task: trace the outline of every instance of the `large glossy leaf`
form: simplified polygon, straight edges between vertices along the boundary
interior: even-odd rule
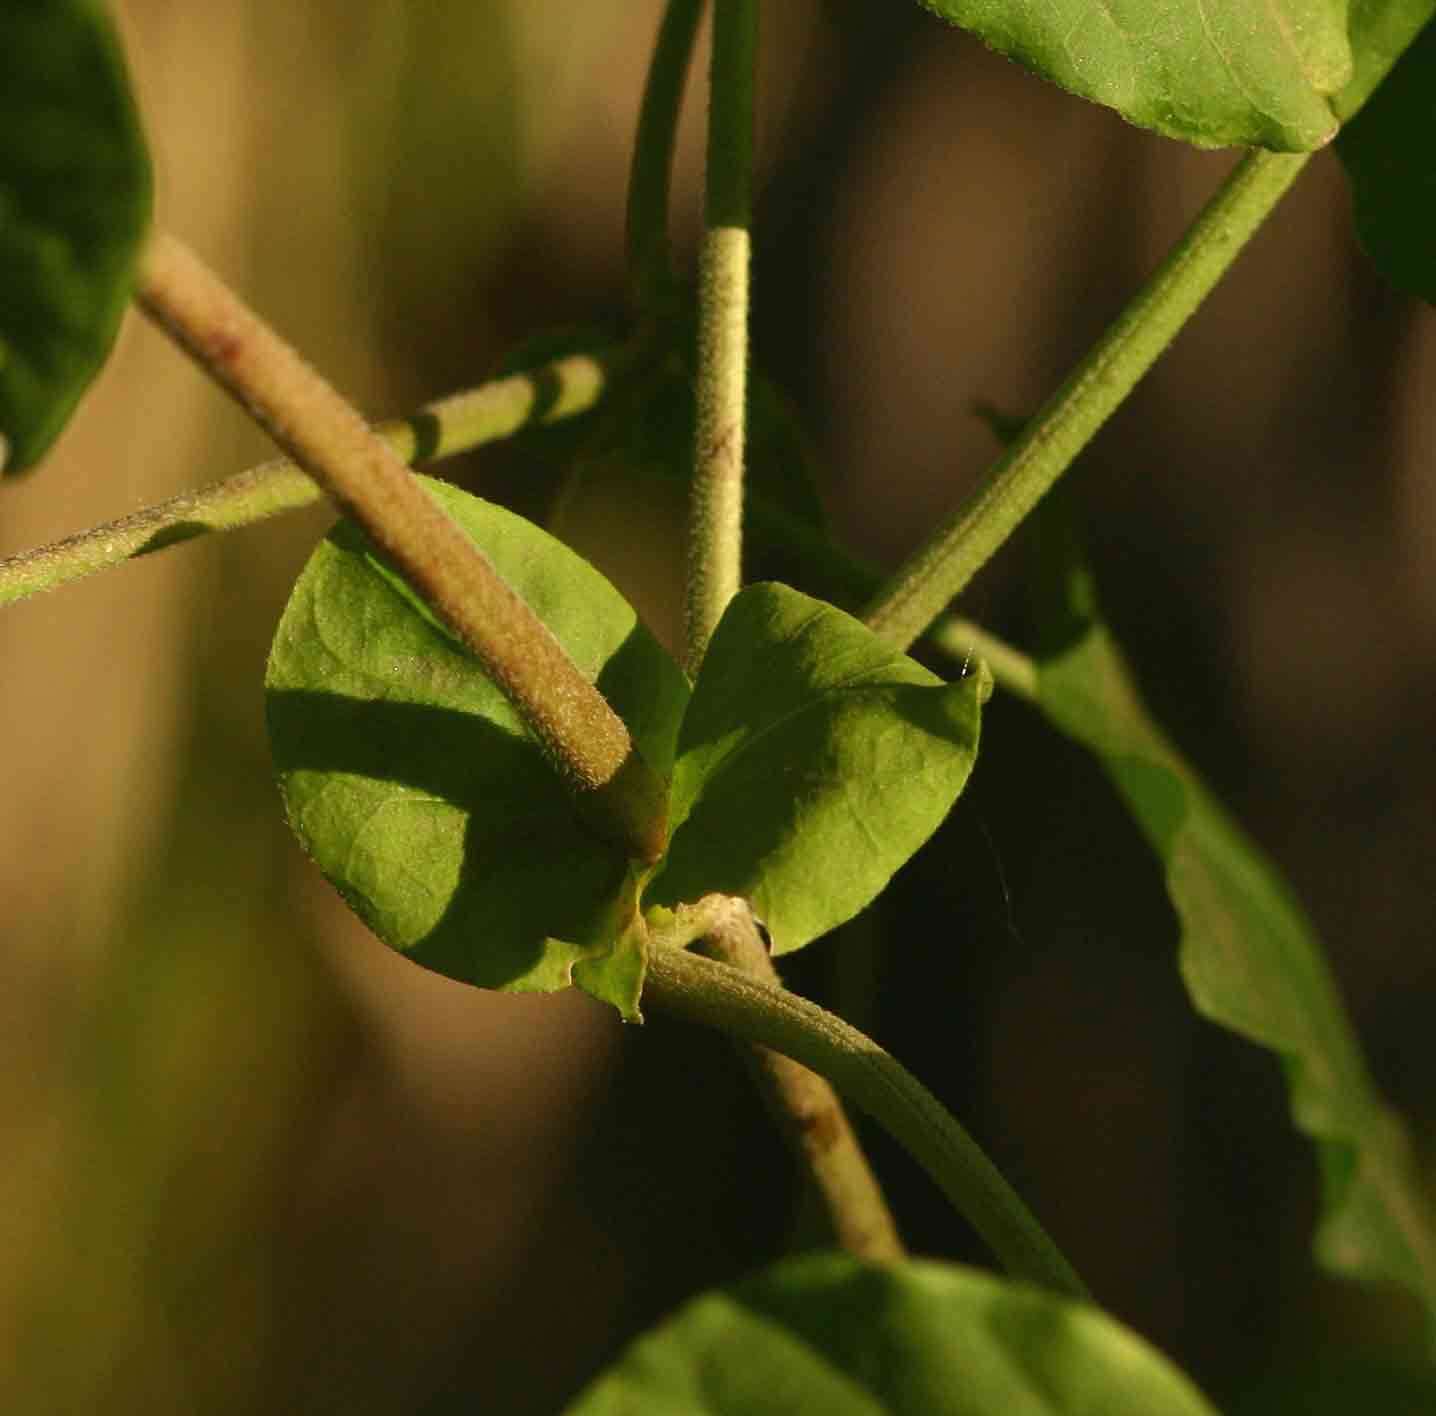
[[[633,1016],[642,966],[636,906],[637,885],[620,853],[580,824],[569,796],[501,693],[350,523],[344,522],[321,544],[298,580],[273,642],[266,684],[271,743],[290,823],[322,870],[380,938],[433,969],[483,987],[551,991],[574,981]],[[453,488],[424,479],[435,497],[482,547],[505,580],[538,614],[625,720],[650,766],[667,776],[688,689],[681,672],[638,623],[632,609],[595,570],[531,523]]]
[[[1376,8],[1386,23],[1372,34],[1372,43],[1362,52],[1389,61],[1389,51],[1409,37],[1409,32],[1425,22],[1423,30],[1340,134],[1336,145],[1350,178],[1357,230],[1364,246],[1384,275],[1398,287],[1436,304],[1436,23],[1428,19],[1436,7],[1434,0],[1360,7],[1353,20]]]
[[[1401,1124],[1378,1098],[1320,948],[1298,904],[1262,853],[1230,818],[1148,716],[1119,650],[1098,618],[1090,577],[1070,563],[1063,577],[1055,575],[1047,622],[1058,646],[1039,661],[1038,704],[1056,726],[1094,752],[1163,865],[1169,894],[1181,925],[1180,966],[1192,1002],[1203,1015],[1278,1053],[1285,1066],[1294,1120],[1317,1144],[1325,1192],[1315,1249],[1325,1265],[1349,1276],[1399,1281],[1436,1314],[1436,1236]]]
[[[117,43],[98,0],[5,0],[0,7],[0,469],[16,473],[37,462],[56,437],[109,350],[129,296],[131,272],[149,216],[150,183],[148,163]]]
[[[681,730],[670,815],[673,831],[668,857],[644,899],[667,906],[715,891],[746,897],[769,928],[776,953],[795,950],[858,913],[939,825],[967,780],[977,751],[980,707],[991,685],[983,674],[947,684],[842,612],[782,585],[759,583],[735,597],[713,637]]]
[[[1200,146],[1252,145],[1295,151],[1315,149],[1333,136],[1337,124],[1329,99],[1349,80],[1353,58],[1346,38],[1346,0],[1030,0],[921,0],[927,7],[1043,77],[1076,94],[1112,107],[1133,123]]]
[[[784,1263],[742,1284],[701,1296],[635,1345],[570,1407],[570,1416],[788,1416],[796,1411],[838,1416],[1176,1416],[1214,1416],[1213,1410],[1187,1379],[1131,1332],[1093,1307],[968,1269],[922,1261],[875,1269],[840,1255],[813,1255]]]

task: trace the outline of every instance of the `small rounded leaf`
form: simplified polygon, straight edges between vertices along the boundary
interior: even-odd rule
[[[549,991],[577,981],[632,1016],[641,979],[640,934],[634,929],[638,885],[621,853],[582,825],[568,793],[508,703],[474,658],[440,625],[351,523],[341,522],[314,554],[298,581],[274,638],[266,681],[268,729],[290,825],[326,876],[384,941],[438,972],[488,988]],[[482,548],[506,582],[532,607],[624,719],[647,763],[666,778],[688,689],[680,670],[638,623],[634,611],[598,572],[530,522],[451,487],[423,478],[433,495]]]
[[[865,907],[940,824],[967,781],[977,752],[981,704],[991,687],[985,671],[947,684],[843,612],[780,584],[749,585],[731,602],[710,643],[680,735],[670,818],[673,834],[665,862],[645,896],[646,903],[670,906],[716,892],[746,897],[771,933],[775,953],[791,952],[844,922]]]

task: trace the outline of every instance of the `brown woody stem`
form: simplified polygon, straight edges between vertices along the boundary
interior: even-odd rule
[[[660,855],[666,840],[666,786],[639,756],[621,719],[575,666],[552,633],[499,576],[482,552],[442,511],[399,457],[331,386],[176,238],[162,233],[153,237],[143,262],[136,297],[139,306],[237,400],[364,531],[480,662],[516,709],[593,824],[637,859],[651,862]]]

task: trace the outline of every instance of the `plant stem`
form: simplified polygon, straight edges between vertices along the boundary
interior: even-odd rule
[[[651,60],[639,118],[628,188],[626,241],[629,283],[634,303],[642,309],[661,301],[672,281],[667,228],[674,146],[686,77],[705,0],[669,0]]]
[[[780,1052],[754,1044],[743,1049],[768,1108],[805,1169],[839,1244],[857,1256],[878,1263],[896,1262],[906,1256],[892,1214],[836,1093],[825,1079]],[[746,900],[714,894],[676,912],[689,934],[698,929],[699,947],[710,956],[775,989],[782,986]],[[675,947],[659,940],[654,947]]]
[[[1034,1217],[961,1125],[915,1077],[870,1039],[835,1016],[795,994],[717,962],[662,944],[651,949],[643,999],[672,1013],[785,1054],[828,1079],[841,1094],[866,1111],[913,1155],[952,1203],[976,1229],[1010,1273],[1068,1295],[1086,1297],[1084,1285]]]
[[[1294,181],[1311,155],[1255,152],[1243,158],[1157,272],[990,470],[978,492],[903,564],[866,609],[867,624],[903,649],[915,641],[1012,533],[1154,363]]]
[[[207,533],[240,529],[285,512],[313,505],[325,494],[289,459],[278,459],[53,543],[0,561],[0,607]],[[528,373],[511,376],[429,404],[409,418],[381,424],[374,429],[404,460],[439,459],[508,435],[529,424],[574,416],[595,405],[606,377],[601,362],[589,356],[572,356]],[[856,604],[880,583],[878,573],[789,513],[757,496],[748,499],[751,520],[824,578],[835,598]],[[1027,700],[1036,694],[1036,667],[1026,655],[969,621],[946,615],[931,627],[926,640],[960,664],[972,655],[987,660],[997,682]],[[544,388],[554,389],[552,401],[539,395]]]
[[[705,180],[706,197],[705,223],[708,228],[731,227],[747,230],[751,224],[753,128],[759,22],[759,0],[714,0],[714,7]]]
[[[113,566],[209,533],[241,529],[280,514],[314,505],[325,494],[291,459],[276,459],[191,493],[187,493],[47,545],[0,561],[0,607]],[[409,417],[376,426],[373,431],[407,461],[437,460],[509,435],[530,424],[554,421],[584,412],[598,402],[606,376],[602,362],[590,356],[571,356],[527,373],[510,376],[431,403]],[[853,604],[870,594],[879,582],[878,573],[789,513],[757,496],[747,499],[750,519],[827,580],[830,595]],[[946,615],[930,628],[926,641],[960,663],[973,656],[985,659],[999,684],[1030,701],[1036,694],[1036,667],[1028,656],[971,622]]]
[[[660,855],[666,840],[666,786],[639,756],[621,719],[576,667],[548,628],[506,584],[474,543],[446,516],[398,456],[298,354],[239,300],[193,253],[171,236],[154,236],[142,263],[136,298],[141,307],[253,415],[287,453],[356,521],[484,667],[523,719],[593,825],[638,860],[652,861]]]
[[[741,548],[749,286],[753,109],[758,17],[757,0],[715,0],[710,88],[705,231],[700,256],[697,416],[688,544],[686,654],[688,673],[695,677],[717,622],[741,584]]]
[[[276,459],[201,489],[187,493],[40,548],[0,561],[0,605],[7,604],[117,564],[211,532],[237,529],[322,500],[323,492],[292,460]],[[604,365],[594,357],[578,354],[429,403],[408,418],[382,424],[373,429],[406,463],[423,463],[449,456],[510,435],[528,424],[547,423],[584,412],[595,405],[607,380]]]

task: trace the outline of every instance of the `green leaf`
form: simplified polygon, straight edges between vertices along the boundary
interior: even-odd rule
[[[785,1416],[798,1411],[849,1416],[1214,1416],[1213,1410],[1189,1381],[1144,1342],[1094,1307],[958,1266],[923,1261],[869,1268],[844,1255],[819,1254],[788,1261],[733,1287],[700,1296],[636,1344],[569,1407],[569,1416],[633,1416],[656,1411],[668,1416]]]
[[[1396,286],[1436,304],[1436,23],[1428,23],[1339,136],[1336,145],[1350,179],[1358,236],[1378,268]],[[1413,28],[1436,9],[1431,0],[1422,0],[1418,6],[1394,5],[1386,8]],[[1408,36],[1400,30],[1382,32],[1386,43],[1399,43]],[[1389,60],[1384,44],[1373,45],[1373,51]]]
[[[1279,1054],[1285,1066],[1294,1122],[1316,1142],[1323,1181],[1323,1207],[1315,1246],[1322,1263],[1346,1276],[1391,1280],[1406,1286],[1436,1317],[1436,1237],[1401,1124],[1378,1098],[1313,931],[1277,872],[1225,812],[1148,716],[1119,650],[1098,618],[1090,576],[1063,554],[1045,557],[1055,578],[1049,620],[1061,646],[1040,659],[1038,706],[1059,729],[1094,752],[1163,865],[1167,888],[1181,925],[1180,966],[1192,1002],[1204,1016]]]
[[[499,690],[351,523],[341,522],[316,551],[299,579],[276,633],[266,679],[268,728],[290,824],[321,869],[380,938],[430,968],[481,987],[553,991],[575,981],[634,1017],[642,972],[636,881],[621,854],[580,824],[570,797]],[[672,768],[676,732],[689,691],[681,672],[637,622],[634,612],[597,572],[533,524],[451,487],[423,478],[435,498],[482,547],[508,584],[531,606],[623,717],[647,762],[665,777]]]
[[[6,0],[0,8],[0,470],[18,473],[38,461],[56,438],[109,351],[129,297],[132,272],[149,219],[150,181],[148,161],[114,32],[98,0]]]
[[[939,825],[967,781],[977,751],[980,707],[991,687],[985,675],[946,684],[841,611],[778,584],[746,587],[731,603],[710,644],[680,735],[670,818],[673,832],[669,852],[644,902],[671,906],[716,891],[746,897],[769,930],[778,954],[797,949],[860,912]]]
[[[1073,93],[1114,108],[1131,123],[1204,147],[1247,145],[1302,152],[1319,147],[1334,135],[1337,123],[1329,100],[1349,79],[1353,58],[1346,38],[1346,0],[1103,0],[1099,5],[1086,0],[920,0],[939,16],[968,30],[1008,57]]]

